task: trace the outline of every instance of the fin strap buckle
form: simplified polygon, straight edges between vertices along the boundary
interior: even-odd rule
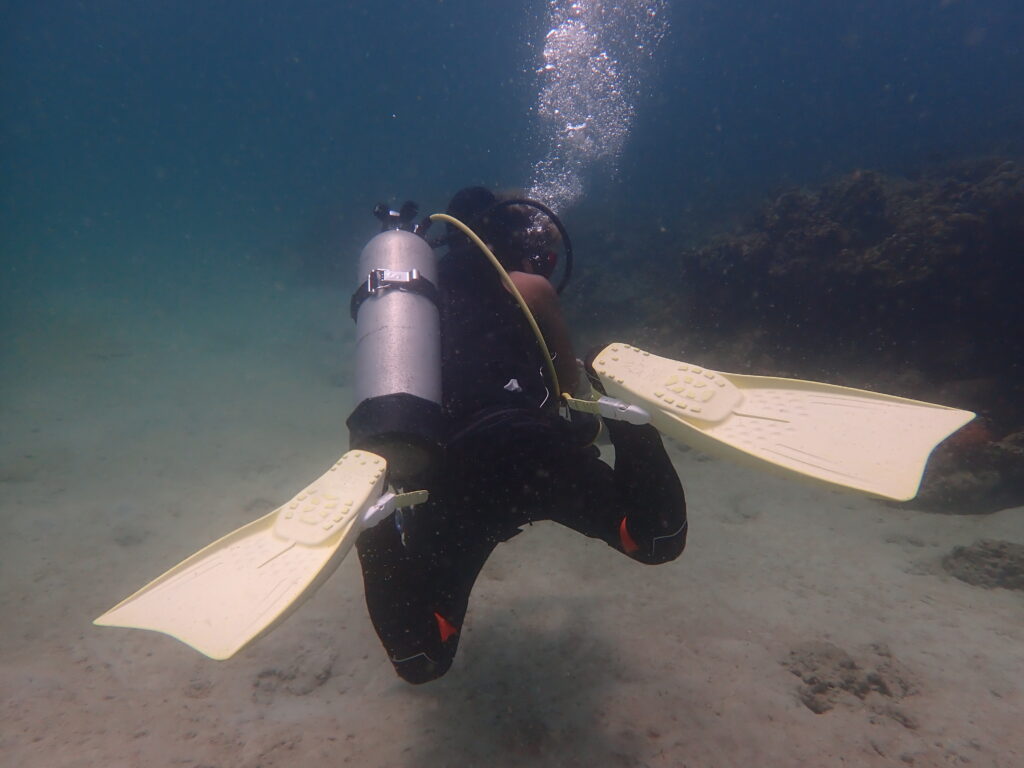
[[[392,492],[386,493],[373,505],[364,512],[360,520],[360,524],[363,529],[373,527],[390,515],[398,508],[414,506],[425,502],[430,495],[425,489],[397,494]]]
[[[585,400],[565,395],[564,402],[570,409],[586,413],[595,414],[608,419],[618,421],[624,421],[630,424],[641,425],[649,423],[651,419],[650,414],[643,408],[609,396],[602,396],[595,400]]]

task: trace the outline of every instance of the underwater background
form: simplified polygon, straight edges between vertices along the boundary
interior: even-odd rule
[[[375,229],[367,213],[376,200],[416,199],[425,211],[439,209],[455,189],[473,182],[511,187],[528,185],[534,166],[550,148],[536,113],[548,12],[546,3],[396,2],[383,7],[368,3],[55,3],[3,4],[3,250],[22,275],[117,279],[125,251],[173,247],[175,258],[146,257],[156,269],[173,260],[176,271],[203,258],[203,243],[286,268],[281,251],[299,251],[310,241],[339,261]],[[860,167],[899,172],[962,156],[1019,151],[1022,134],[1023,14],[1013,0],[762,4],[694,0],[656,5],[668,30],[660,45],[634,56],[637,91],[627,94],[635,113],[613,173],[595,162],[584,194],[566,216],[602,207],[626,212],[640,230],[668,221],[676,232],[745,211],[782,186],[820,182]],[[645,3],[626,3],[643,15]]]
[[[485,2],[150,2],[0,2],[0,607],[3,611],[0,749],[21,765],[444,765],[872,765],[1019,764],[1023,608],[1024,326],[1024,9],[1018,0],[875,0],[845,3],[676,0]],[[365,616],[358,570],[351,562],[289,623],[233,665],[215,665],[163,636],[92,628],[92,618],[202,544],[272,508],[346,450],[353,334],[348,309],[360,249],[377,230],[373,205],[416,200],[423,214],[442,210],[456,189],[473,184],[532,192],[558,209],[575,241],[577,271],[563,298],[579,350],[613,338],[725,370],[827,380],[973,409],[981,418],[936,454],[920,499],[903,507],[808,489],[672,448],[690,499],[694,538],[676,571],[633,572],[562,532],[503,546],[474,596],[464,652],[447,678],[423,692],[396,680]],[[957,570],[960,556],[974,556],[971,577]]]

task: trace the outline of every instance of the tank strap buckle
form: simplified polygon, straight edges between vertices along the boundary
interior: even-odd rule
[[[393,288],[418,294],[424,296],[437,305],[439,300],[437,288],[431,281],[422,275],[418,269],[413,269],[406,271],[400,271],[381,268],[370,269],[366,282],[360,285],[352,297],[350,304],[350,313],[353,319],[356,319],[359,308],[366,299],[372,296],[378,296],[388,289]]]
[[[367,281],[367,291],[372,294],[375,294],[382,290],[395,285],[401,285],[406,286],[419,278],[420,274],[418,270],[414,269],[404,272],[380,268],[370,270]]]

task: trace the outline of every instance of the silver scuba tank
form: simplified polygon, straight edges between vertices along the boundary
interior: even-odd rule
[[[390,482],[400,486],[427,473],[440,448],[442,423],[441,408],[441,352],[437,260],[430,245],[418,234],[398,228],[382,231],[364,247],[359,262],[359,275],[363,282],[353,296],[351,310],[356,323],[355,376],[354,392],[356,407],[348,420],[351,447],[372,451],[388,460]]]

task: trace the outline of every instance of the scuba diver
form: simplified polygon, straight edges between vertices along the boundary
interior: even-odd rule
[[[975,417],[970,411],[812,381],[714,371],[616,341],[590,354],[581,376],[557,296],[572,274],[572,245],[557,216],[536,200],[498,199],[487,189],[472,186],[455,194],[447,211],[413,224],[418,208],[409,201],[397,213],[382,203],[373,211],[383,226],[360,253],[360,284],[351,297],[350,312],[356,323],[354,409],[348,419],[350,450],[278,508],[211,543],[103,613],[94,624],[162,631],[214,659],[228,659],[282,622],[327,579],[354,546],[358,551],[370,617],[398,675],[414,684],[443,676],[453,663],[474,582],[493,549],[535,521],[552,520],[605,543],[640,563],[657,564],[677,559],[686,544],[687,522],[683,488],[661,442],[661,434],[727,459],[740,460],[812,481],[898,501],[914,498],[934,446]],[[446,221],[448,253],[439,261],[424,233],[433,220]],[[604,428],[615,450],[614,468],[603,461],[593,439]],[[553,284],[558,237],[566,257],[557,286]]]
[[[642,564],[659,564],[675,560],[685,548],[687,525],[684,491],[655,427],[603,420],[615,452],[614,468],[603,462],[593,441],[601,424],[573,411],[571,421],[560,415],[558,394],[548,390],[541,350],[516,301],[475,244],[449,224],[448,251],[439,264],[443,433],[442,453],[430,475],[418,484],[429,489],[430,500],[362,532],[356,542],[371,620],[398,674],[409,683],[424,683],[442,676],[453,663],[474,582],[494,548],[534,522],[549,519],[604,542]],[[564,391],[586,389],[590,381],[580,373],[555,288],[549,280],[555,267],[550,232],[520,205],[504,205],[486,188],[471,186],[454,194],[447,213],[466,223],[489,244],[531,310],[548,344]]]

